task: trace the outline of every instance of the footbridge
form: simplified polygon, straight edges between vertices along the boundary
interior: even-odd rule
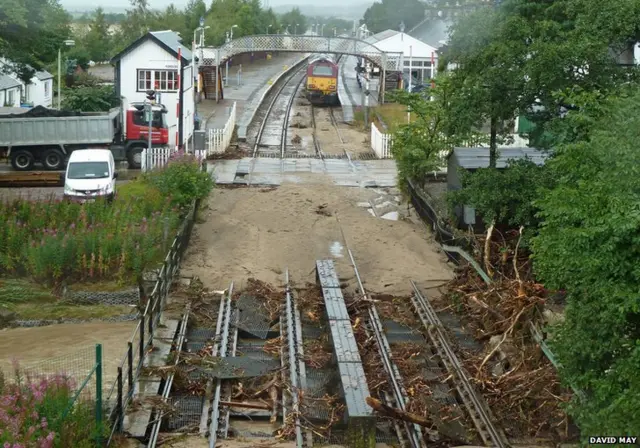
[[[274,34],[275,35],[256,35],[240,37],[229,41],[219,48],[206,47],[196,48],[196,55],[199,59],[200,69],[207,75],[204,82],[210,86],[217,86],[221,94],[222,87],[220,68],[233,56],[245,53],[260,52],[290,52],[350,55],[362,57],[381,69],[381,86],[386,86],[387,72],[399,73],[403,70],[404,61],[402,52],[392,53],[383,51],[371,43],[360,39],[349,37],[326,37],[322,36]],[[216,99],[218,99],[218,91],[216,91]]]

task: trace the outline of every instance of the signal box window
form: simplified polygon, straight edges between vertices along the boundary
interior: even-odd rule
[[[333,76],[333,71],[332,67],[317,65],[313,67],[312,75],[315,76]]]
[[[164,70],[162,71],[155,71],[154,84],[154,89],[157,91],[177,91],[178,89],[177,71],[171,70]]]
[[[152,82],[152,72],[149,70],[138,70],[138,90],[141,91],[151,90]]]

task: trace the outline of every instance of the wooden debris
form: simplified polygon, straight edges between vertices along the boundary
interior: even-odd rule
[[[428,418],[404,411],[398,408],[391,407],[372,397],[367,397],[365,402],[377,412],[388,417],[399,420],[410,422],[425,427],[431,427],[432,423]]]

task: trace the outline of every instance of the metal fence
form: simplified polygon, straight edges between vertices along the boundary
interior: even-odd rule
[[[103,446],[105,430],[103,415],[103,372],[102,345],[97,343],[94,347],[89,347],[74,353],[64,355],[41,361],[33,365],[18,370],[22,380],[26,380],[33,384],[41,384],[45,382],[49,384],[65,385],[69,388],[70,398],[67,404],[63,403],[64,408],[58,408],[59,403],[51,404],[57,408],[51,410],[58,414],[59,422],[49,422],[50,427],[64,427],[71,419],[75,420],[70,425],[82,424],[84,428],[76,428],[84,432],[88,429],[94,439],[97,446]],[[41,406],[45,407],[48,404],[43,402]],[[87,429],[86,425],[92,426]]]
[[[190,238],[200,201],[194,201],[187,215],[181,225],[159,272],[152,291],[146,303],[144,311],[140,316],[138,324],[129,340],[126,352],[117,370],[117,374],[104,399],[110,405],[109,420],[113,426],[107,441],[107,447],[113,442],[114,435],[122,431],[125,413],[128,406],[135,393],[135,385],[142,368],[145,354],[152,347],[154,334],[156,330],[172,284],[179,269],[181,260]],[[202,169],[207,169],[205,164]]]

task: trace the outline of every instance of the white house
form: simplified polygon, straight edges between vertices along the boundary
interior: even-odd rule
[[[29,84],[22,82],[11,68],[11,64],[6,59],[0,59],[0,66],[2,66],[2,71],[10,77],[17,81],[20,85],[20,97],[19,101],[35,106],[51,107],[53,96],[53,75],[46,71],[36,71]]]
[[[16,80],[10,76],[5,74],[0,73],[0,107],[20,107],[21,91],[21,84]]]
[[[159,102],[165,105],[168,111],[166,118],[169,129],[169,144],[175,144],[177,134],[180,147],[192,137],[194,129],[194,112],[193,75],[191,63],[192,57],[191,51],[182,44],[180,36],[175,32],[168,30],[147,33],[112,58],[111,62],[115,67],[114,82],[117,95],[123,98],[125,108],[129,103],[146,101],[146,92],[154,89],[160,98]],[[179,48],[181,52],[181,64],[180,91],[178,91],[178,71],[179,67],[178,54]]]
[[[438,59],[437,49],[411,36],[406,33],[394,30],[387,30],[370,36],[364,40],[385,52],[403,53],[404,65],[404,73],[408,75],[410,71],[416,79],[423,83],[427,82],[435,76]]]

